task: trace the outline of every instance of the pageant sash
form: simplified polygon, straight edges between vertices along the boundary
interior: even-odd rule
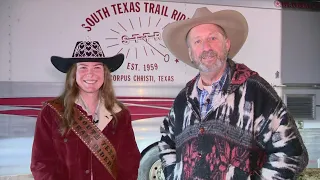
[[[83,142],[110,173],[115,180],[117,177],[117,164],[116,153],[115,149],[108,139],[105,136],[96,125],[94,125],[86,115],[82,113],[79,109],[75,107],[74,118],[74,123],[71,128],[74,132]],[[62,118],[63,111],[63,107],[61,103],[56,100],[45,102],[59,114],[60,118]]]

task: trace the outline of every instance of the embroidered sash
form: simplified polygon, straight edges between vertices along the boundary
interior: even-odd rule
[[[89,120],[87,116],[82,113],[79,109],[75,107],[74,118],[74,123],[71,128],[74,132],[83,142],[110,173],[114,179],[117,179],[117,165],[116,152],[114,146],[110,142],[100,130],[100,129]],[[45,103],[56,111],[62,119],[63,107],[61,103],[56,100],[52,100]]]

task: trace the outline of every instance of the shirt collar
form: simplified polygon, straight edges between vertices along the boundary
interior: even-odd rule
[[[219,80],[215,82],[210,86],[207,86],[203,85],[202,80],[200,75],[198,79],[197,80],[197,87],[198,91],[201,91],[205,89],[207,92],[211,92],[214,87],[218,87],[214,89],[219,90],[221,90],[226,80],[229,70],[229,66],[227,65],[223,74]]]
[[[112,119],[112,114],[105,108],[104,101],[103,99],[100,99],[100,105],[98,106],[99,108],[99,114],[98,112],[99,116],[99,119],[104,118]],[[85,105],[81,102],[80,95],[77,99],[76,97],[75,103],[78,105],[89,115],[88,113],[89,113],[85,107]],[[116,104],[113,108],[114,113],[117,113],[121,111],[121,107],[120,107]]]

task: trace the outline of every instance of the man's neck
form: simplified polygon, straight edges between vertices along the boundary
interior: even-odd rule
[[[200,72],[201,79],[204,86],[210,86],[215,82],[219,81],[222,76],[223,75],[226,68],[226,64],[228,63],[225,63],[223,67],[218,71],[214,72]]]
[[[90,113],[94,113],[96,110],[97,104],[98,106],[99,98],[99,94],[97,93],[80,93],[80,95],[82,99],[87,107],[90,112]]]

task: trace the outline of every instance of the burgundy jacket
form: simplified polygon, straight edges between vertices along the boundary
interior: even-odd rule
[[[39,115],[36,123],[30,168],[35,180],[111,180],[113,179],[111,175],[76,134],[72,130],[68,135],[62,136],[58,130],[58,115],[52,108],[45,104]],[[116,114],[118,121],[116,128],[114,128],[111,122],[103,129],[103,133],[113,145],[117,153],[118,175],[117,180],[137,180],[139,164],[141,156],[136,143],[131,123],[131,117],[128,110],[123,109]],[[79,105],[78,108],[86,114],[86,113]],[[91,119],[91,115],[87,117]]]

